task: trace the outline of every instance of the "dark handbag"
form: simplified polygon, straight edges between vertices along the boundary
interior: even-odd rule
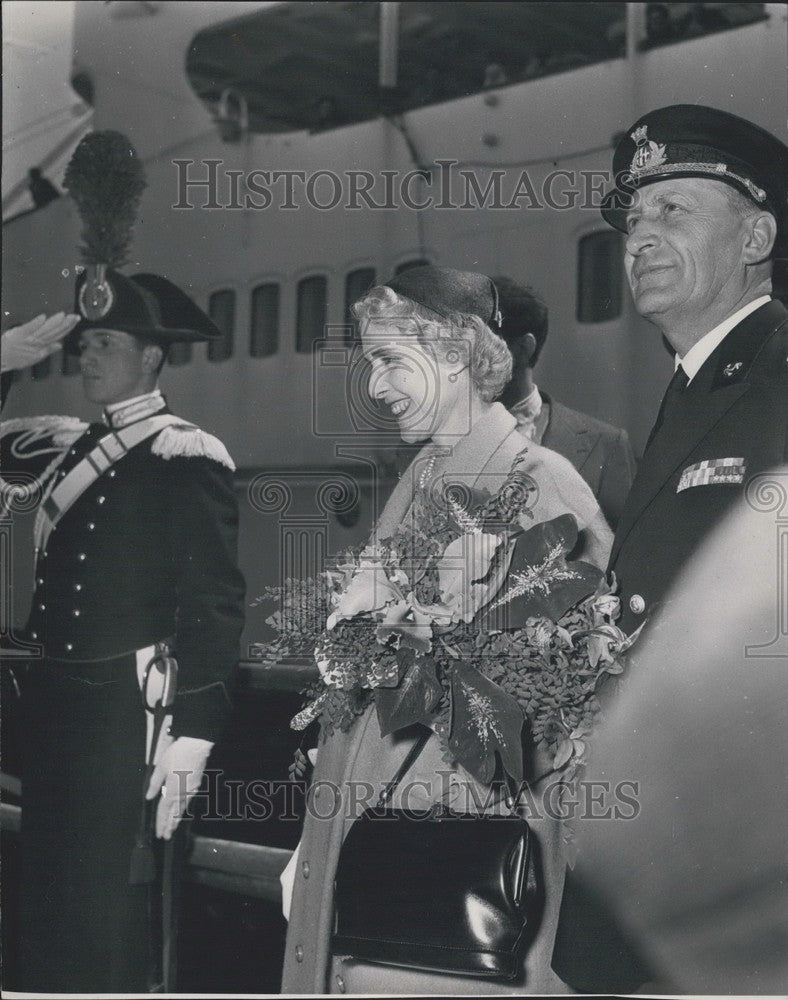
[[[488,979],[513,980],[521,973],[523,956],[540,922],[543,898],[538,878],[533,836],[526,821],[514,815],[458,814],[442,808],[430,811],[397,810],[386,805],[398,783],[431,736],[427,731],[413,746],[397,774],[382,793],[375,808],[367,810],[351,827],[341,850],[335,878],[335,929],[332,942],[332,953],[371,962]]]

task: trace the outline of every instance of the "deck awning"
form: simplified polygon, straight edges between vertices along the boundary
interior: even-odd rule
[[[201,31],[193,39],[186,60],[187,75],[196,94],[215,112],[222,94],[230,89],[243,96],[248,107],[250,131],[262,133],[325,129],[372,119],[386,112],[404,111],[473,94],[481,90],[624,55],[626,3],[514,3],[486,2],[409,2],[399,4],[397,87],[383,91],[379,86],[380,3],[370,2],[282,3]]]

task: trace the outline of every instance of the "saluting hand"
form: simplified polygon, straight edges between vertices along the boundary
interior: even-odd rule
[[[2,372],[26,368],[39,362],[60,348],[62,339],[71,331],[81,318],[75,314],[67,314],[61,311],[49,317],[42,313],[25,323],[10,329],[2,334],[0,366]]]
[[[200,786],[207,761],[214,743],[198,738],[181,736],[170,743],[161,755],[152,773],[145,799],[151,800],[161,793],[156,813],[155,831],[157,837],[170,840],[185,812],[189,802]]]

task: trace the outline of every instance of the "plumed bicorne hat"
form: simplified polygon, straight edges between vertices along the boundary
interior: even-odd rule
[[[78,352],[80,333],[90,329],[112,329],[153,340],[166,347],[173,343],[211,340],[221,337],[221,332],[209,317],[177,286],[163,276],[147,273],[127,277],[117,269],[127,262],[138,206],[146,184],[141,162],[127,137],[114,131],[88,133],[77,146],[65,174],[64,183],[75,202],[83,224],[81,253],[85,266],[76,283],[76,309],[82,319],[64,340],[64,349],[72,354]]]
[[[475,314],[494,330],[500,329],[501,319],[497,289],[491,278],[482,274],[433,265],[422,265],[404,271],[384,283],[392,290],[444,318],[449,318],[452,313]]]
[[[70,353],[78,353],[81,332],[92,329],[107,329],[116,330],[155,341],[165,348],[174,343],[206,341],[220,338],[222,334],[214,322],[180,288],[163,276],[150,273],[141,273],[128,277],[110,268],[104,273],[101,282],[91,281],[87,271],[78,278],[76,293],[76,310],[83,318],[64,340],[64,349]],[[109,308],[102,312],[93,308],[91,300],[98,297],[109,300]],[[89,319],[87,314],[96,315],[98,311],[102,314]]]
[[[612,166],[616,186],[605,197],[601,210],[603,217],[614,228],[626,232],[626,213],[632,202],[633,192],[651,183],[672,178],[702,177],[726,183],[746,195],[753,203],[774,215],[779,228],[775,256],[782,256],[788,248],[788,149],[782,141],[763,128],[733,114],[711,107],[681,104],[665,107],[649,112],[637,120],[615,147]]]

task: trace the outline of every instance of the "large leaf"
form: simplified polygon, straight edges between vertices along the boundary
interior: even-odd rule
[[[523,777],[523,766],[521,733],[524,720],[523,712],[516,700],[464,661],[454,664],[451,683],[452,705],[451,733],[448,746],[459,762],[480,782],[489,784],[494,777],[497,752],[506,771],[519,783]]]
[[[483,610],[477,620],[482,628],[511,629],[524,627],[528,618],[543,617],[556,621],[571,607],[594,592],[603,576],[602,572],[593,565],[580,561],[566,562],[566,556],[576,545],[578,533],[574,515],[566,514],[547,522],[539,523],[516,537],[507,578],[496,600]]]
[[[436,675],[434,661],[429,657],[416,656],[406,670],[398,686],[393,688],[377,688],[374,695],[381,734],[383,736],[418,722],[430,727],[433,713],[443,693],[443,689]]]

